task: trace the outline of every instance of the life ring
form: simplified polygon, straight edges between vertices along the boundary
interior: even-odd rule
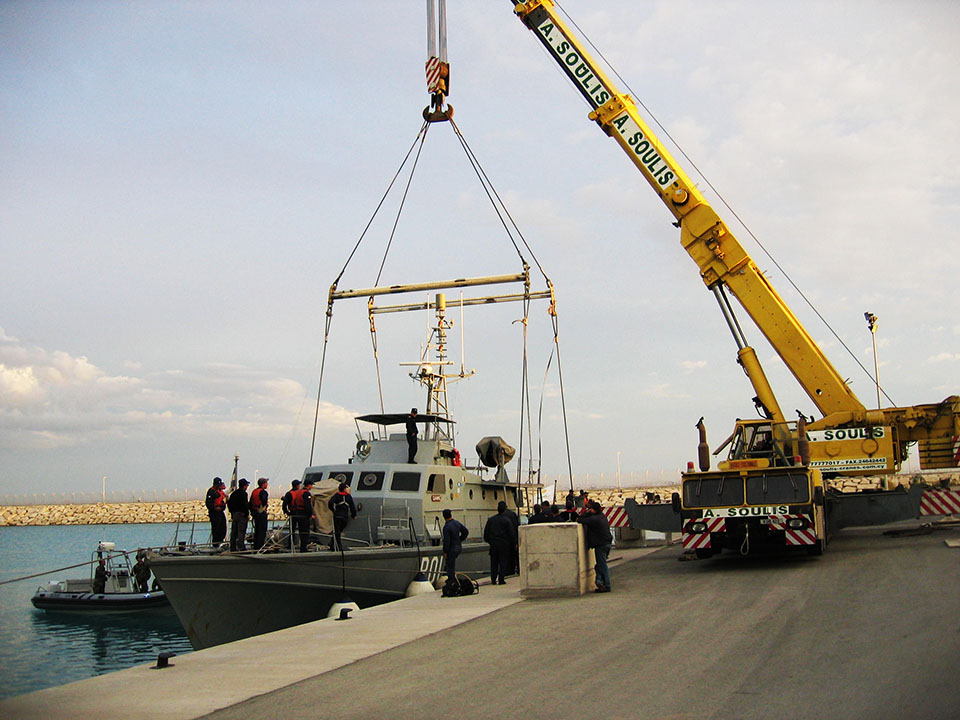
[[[454,453],[452,461],[452,465],[457,467],[461,466],[461,457],[460,453],[458,449],[454,448],[453,453]]]
[[[357,441],[356,450],[357,455],[361,458],[366,458],[370,454],[371,448],[370,443],[362,439]]]

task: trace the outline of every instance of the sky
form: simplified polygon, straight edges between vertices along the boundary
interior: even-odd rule
[[[241,476],[268,476],[284,487],[308,463],[321,362],[325,358],[314,462],[344,462],[356,443],[354,416],[380,410],[377,369],[363,299],[336,303],[324,356],[327,290],[345,267],[339,289],[366,287],[389,284],[518,273],[522,263],[448,123],[431,126],[400,211],[410,163],[378,213],[377,206],[419,133],[425,104],[426,10],[423,1],[153,2],[3,1],[0,14],[0,495],[207,487],[215,474],[228,478],[237,454]],[[619,74],[618,85],[643,103],[690,160],[680,160],[865,405],[875,407],[874,353],[863,312],[878,316],[877,355],[885,406],[937,402],[960,391],[960,252],[956,248],[960,218],[960,5],[949,2],[564,1],[561,5]],[[460,449],[471,464],[479,438],[499,434],[541,468],[543,480],[568,485],[568,456],[577,486],[671,482],[697,451],[696,421],[703,415],[712,446],[730,434],[736,417],[753,417],[752,390],[735,361],[736,346],[665,208],[616,144],[586,117],[589,107],[505,2],[451,2],[447,11],[451,93],[457,126],[533,252],[522,252],[542,290],[538,263],[556,287],[562,388],[545,304],[531,306],[526,345],[531,423],[522,425],[523,308],[506,304],[452,312],[451,357],[477,374],[450,387]],[[423,390],[407,376],[425,340],[425,316],[413,313],[377,316],[377,351],[386,412],[423,408]],[[816,410],[743,312],[744,325],[787,415]]]

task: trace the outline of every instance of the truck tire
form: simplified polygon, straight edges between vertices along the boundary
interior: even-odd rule
[[[811,556],[820,556],[823,554],[825,547],[825,540],[819,539],[821,540],[817,540],[815,544],[807,547],[807,554]]]

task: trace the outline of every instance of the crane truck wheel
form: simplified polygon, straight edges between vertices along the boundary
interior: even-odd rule
[[[811,556],[819,556],[823,555],[825,543],[825,541],[821,539],[818,539],[815,544],[807,547],[807,554]]]

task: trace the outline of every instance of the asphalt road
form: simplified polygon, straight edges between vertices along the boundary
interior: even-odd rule
[[[730,554],[707,561],[678,562],[679,548],[671,547],[612,569],[613,593],[560,600],[529,600],[209,715],[217,720],[275,716],[280,708],[299,718],[564,718],[870,718],[960,718],[960,550],[945,547],[944,538],[960,538],[960,528],[922,536],[886,537],[881,530],[845,531],[834,538],[824,557],[741,558]]]

